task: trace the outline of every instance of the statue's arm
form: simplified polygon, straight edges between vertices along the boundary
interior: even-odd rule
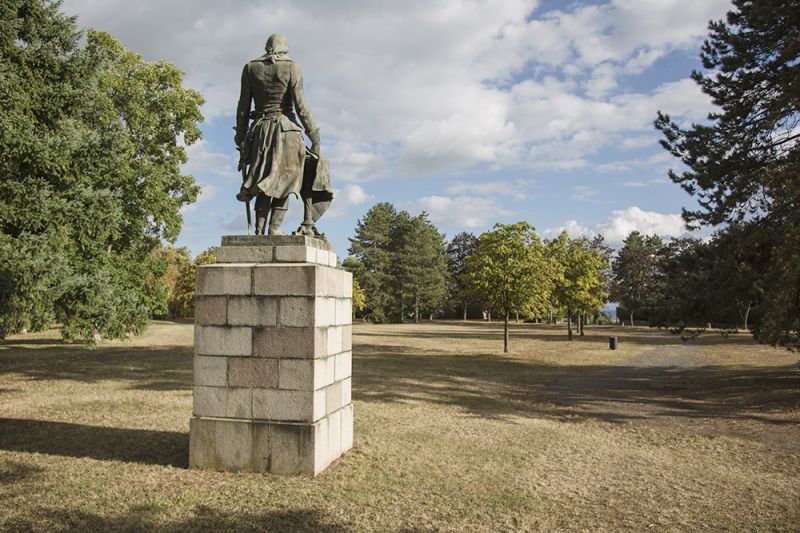
[[[302,73],[298,65],[293,63],[291,83],[292,92],[295,108],[302,124],[309,138],[312,142],[312,150],[319,155],[319,146],[320,142],[319,129],[316,125],[311,112],[305,100]]]
[[[252,98],[249,81],[249,70],[247,64],[242,71],[240,96],[238,102],[236,118],[235,139],[236,146],[240,147],[247,133],[249,124],[249,117]]]

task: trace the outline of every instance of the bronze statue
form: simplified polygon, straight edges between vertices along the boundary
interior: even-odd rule
[[[325,237],[317,231],[315,224],[329,206],[332,196],[327,160],[320,155],[320,141],[319,130],[305,101],[302,74],[299,66],[288,57],[288,43],[285,37],[275,33],[267,41],[265,54],[246,64],[242,72],[240,97],[238,103],[235,142],[240,152],[239,166],[243,176],[243,183],[236,199],[247,203],[248,231],[250,224],[249,201],[255,196],[256,234],[282,235],[280,228],[287,209],[289,194],[299,195],[304,201],[304,221],[294,234]],[[307,148],[303,139],[303,130],[312,142],[311,149]]]

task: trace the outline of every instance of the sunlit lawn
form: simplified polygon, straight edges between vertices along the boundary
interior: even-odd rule
[[[501,324],[449,322],[383,326],[357,325],[354,329],[353,383],[355,414],[355,448],[315,480],[188,470],[188,422],[191,412],[192,324],[156,322],[144,336],[94,349],[60,344],[56,333],[19,335],[0,343],[0,529],[12,531],[115,530],[415,531],[582,530],[798,530],[800,513],[800,355],[755,344],[745,335],[705,334],[688,343],[666,332],[641,328],[593,328],[570,344],[563,329],[519,324],[512,327],[512,354],[502,355]],[[608,351],[607,336],[620,336],[620,350]]]

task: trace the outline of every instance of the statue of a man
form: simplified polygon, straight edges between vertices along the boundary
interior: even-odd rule
[[[266,44],[266,54],[246,64],[241,77],[241,91],[238,103],[235,142],[240,152],[240,167],[243,171],[243,183],[237,199],[247,203],[255,196],[256,234],[264,234],[269,215],[268,235],[282,235],[280,228],[287,209],[287,201],[290,194],[303,195],[306,205],[306,219],[316,221],[311,199],[311,183],[303,187],[304,171],[308,182],[307,157],[319,160],[320,148],[319,130],[305,101],[301,68],[287,56],[289,50],[287,39],[278,33],[270,36]],[[303,139],[303,129],[312,143],[309,154]],[[327,198],[322,204],[326,209],[331,200]],[[313,223],[307,230],[316,233]],[[311,174],[316,173],[316,164],[311,167]]]

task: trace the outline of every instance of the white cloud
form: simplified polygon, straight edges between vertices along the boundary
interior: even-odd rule
[[[644,234],[654,234],[667,237],[676,237],[684,234],[688,231],[680,214],[664,214],[650,211],[646,211],[634,206],[626,209],[613,211],[609,220],[597,226],[598,232],[604,235],[609,243],[621,243],[624,238],[634,230]]]
[[[588,166],[592,155],[615,140],[614,134],[639,135],[649,131],[657,109],[663,109],[681,121],[702,119],[711,107],[690,79],[664,85],[657,90],[636,94],[619,94],[619,76],[639,73],[670,52],[695,47],[705,33],[706,20],[723,16],[729,0],[616,0],[600,5],[576,6],[542,13],[536,0],[414,0],[378,3],[362,0],[286,2],[275,0],[229,4],[211,0],[139,1],[66,0],[64,11],[80,14],[79,23],[109,31],[149,59],[169,59],[186,69],[186,83],[202,92],[207,102],[203,110],[208,119],[232,126],[242,64],[261,53],[267,35],[277,30],[287,35],[295,59],[304,69],[308,101],[322,128],[323,148],[330,157],[335,178],[345,181],[359,181],[392,175],[417,175],[458,170],[482,163],[498,168],[521,164],[536,170],[569,170]],[[230,164],[217,157],[211,166]],[[530,70],[524,81],[514,77]],[[202,163],[199,154],[190,166]]]
[[[196,176],[202,173],[207,173],[226,178],[235,178],[240,180],[237,170],[237,161],[233,153],[224,153],[217,151],[206,139],[202,139],[187,148],[187,163],[181,167],[182,172]]]
[[[590,228],[582,225],[577,220],[571,219],[564,222],[562,226],[552,228],[548,228],[542,231],[542,233],[545,237],[554,238],[564,231],[566,231],[570,237],[591,236],[598,234]]]
[[[573,237],[578,236],[591,236],[599,234],[604,235],[607,244],[616,247],[621,246],[623,240],[634,230],[647,235],[655,234],[664,237],[677,237],[689,233],[680,214],[666,214],[643,210],[635,206],[622,210],[614,210],[608,219],[590,227],[584,226],[575,220],[568,220],[561,226],[544,230],[542,234],[548,237],[553,237],[565,230]]]
[[[208,183],[200,183],[200,192],[195,203],[184,205],[180,210],[182,214],[184,214],[196,211],[199,205],[206,203],[216,196],[219,191],[218,187],[216,185]]]
[[[477,195],[500,196],[510,196],[517,200],[523,200],[528,198],[527,190],[535,186],[537,182],[531,179],[515,179],[513,180],[500,180],[481,182],[473,182],[457,181],[452,183],[445,188],[445,192],[455,195]]]
[[[646,2],[639,0],[613,0],[605,4],[580,6],[568,11],[555,10],[547,13],[529,23],[533,30],[528,37],[532,48],[540,52],[539,60],[556,65],[572,60],[587,66],[594,66],[606,62],[614,62],[624,65],[627,70],[635,72],[649,65],[658,58],[675,49],[684,49],[694,43],[706,33],[706,22],[712,18],[720,18],[731,5],[727,0],[705,0],[701,2],[689,0],[653,0]]]
[[[657,179],[643,180],[634,180],[628,181],[621,183],[622,186],[632,188],[646,188],[648,187],[665,185],[671,182],[660,178],[655,178]]]
[[[328,212],[324,215],[326,219],[329,218],[338,218],[347,215],[350,207],[361,205],[373,200],[375,198],[366,192],[362,187],[356,184],[349,184],[341,189],[334,192],[334,199]]]
[[[596,190],[588,186],[574,186],[573,191],[572,198],[579,201],[583,201],[592,200],[599,195],[599,191]]]
[[[652,135],[642,135],[638,136],[628,137],[623,139],[620,145],[623,149],[633,150],[648,147],[654,147],[658,146],[658,138]]]
[[[410,206],[410,210],[417,213],[423,211],[428,213],[432,222],[446,229],[455,228],[478,228],[497,221],[498,218],[512,216],[513,212],[505,209],[492,199],[476,196],[460,196],[452,197],[433,195],[420,198]]]
[[[613,172],[623,172],[635,169],[646,169],[651,173],[660,174],[666,174],[667,169],[678,164],[668,152],[664,151],[660,151],[650,156],[617,161],[609,163],[605,163],[594,167],[600,172],[606,173]]]

